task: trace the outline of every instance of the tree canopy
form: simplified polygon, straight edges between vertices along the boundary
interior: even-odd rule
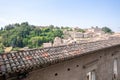
[[[106,27],[102,27],[102,30],[106,33],[113,33],[113,32],[110,28]]]
[[[53,42],[54,38],[57,37],[57,36],[62,38],[63,36],[63,32],[60,28],[56,27],[53,26],[55,25],[52,25],[44,27],[38,27],[31,25],[27,22],[24,22],[20,24],[17,23],[15,24],[10,25],[12,24],[6,26],[3,28],[1,28],[0,33],[0,51],[4,52],[3,51],[3,47],[7,47],[20,48],[27,47],[32,48],[41,47],[43,43],[48,42]]]

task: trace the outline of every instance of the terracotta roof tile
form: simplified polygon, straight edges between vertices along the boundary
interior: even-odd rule
[[[119,45],[120,45],[120,38],[114,38],[112,39],[99,41],[86,43],[78,44],[74,44],[61,46],[57,47],[53,47],[38,49],[29,50],[25,51],[20,51],[12,53],[2,54],[0,54],[0,75],[9,74],[10,74],[23,71],[28,70],[32,70],[48,66],[52,64],[53,64],[64,61],[69,59],[74,58],[77,56],[81,56],[79,55],[89,52],[94,51],[105,48],[114,46]]]

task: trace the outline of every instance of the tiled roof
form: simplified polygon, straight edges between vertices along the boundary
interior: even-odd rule
[[[36,49],[24,51],[13,52],[5,54],[0,54],[0,76],[4,75],[5,74],[10,74],[20,72],[27,70],[29,71],[29,70],[31,71],[35,69],[39,69],[50,65],[53,64],[74,58],[81,55],[82,54],[83,54],[93,51],[99,50],[105,48],[111,47],[113,46],[120,45],[120,39],[118,38],[114,38],[112,39],[99,41],[86,43],[79,44],[63,45],[65,46],[53,47],[38,49]]]

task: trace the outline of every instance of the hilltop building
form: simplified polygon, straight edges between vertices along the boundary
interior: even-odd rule
[[[53,46],[58,46],[63,45],[63,40],[59,37],[55,37],[53,44]]]

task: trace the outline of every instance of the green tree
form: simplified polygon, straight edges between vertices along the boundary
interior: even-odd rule
[[[10,30],[14,28],[14,25],[10,25],[10,24],[4,27],[6,28],[3,29],[7,30]]]
[[[102,27],[102,31],[104,31],[106,33],[113,33],[113,32],[110,28],[106,27]]]
[[[25,47],[29,46],[30,48],[41,47],[44,42],[53,42],[54,38],[57,37],[61,37],[63,36],[63,32],[62,29],[61,29],[58,27],[54,27],[54,25],[47,26],[42,28],[36,27],[33,25],[29,25],[29,23],[28,22],[24,22],[20,24],[17,23],[15,24],[10,25],[12,24],[6,26],[5,29],[1,30],[0,31],[0,44],[1,42],[4,47],[8,47],[12,46],[14,49],[12,50],[14,50]]]
[[[48,27],[52,29],[54,29],[54,25],[49,25]]]
[[[78,29],[77,32],[80,32],[84,33],[86,31],[83,29]]]
[[[1,42],[0,44],[0,53],[3,53],[4,51],[4,46]]]
[[[59,29],[58,29],[54,30],[53,34],[54,32],[54,37],[61,37],[62,39],[63,35],[63,32]]]
[[[42,40],[44,40],[43,37],[42,37],[36,36],[38,37],[33,37],[29,40],[29,44],[31,45],[28,46],[32,48],[41,46],[44,41]]]

